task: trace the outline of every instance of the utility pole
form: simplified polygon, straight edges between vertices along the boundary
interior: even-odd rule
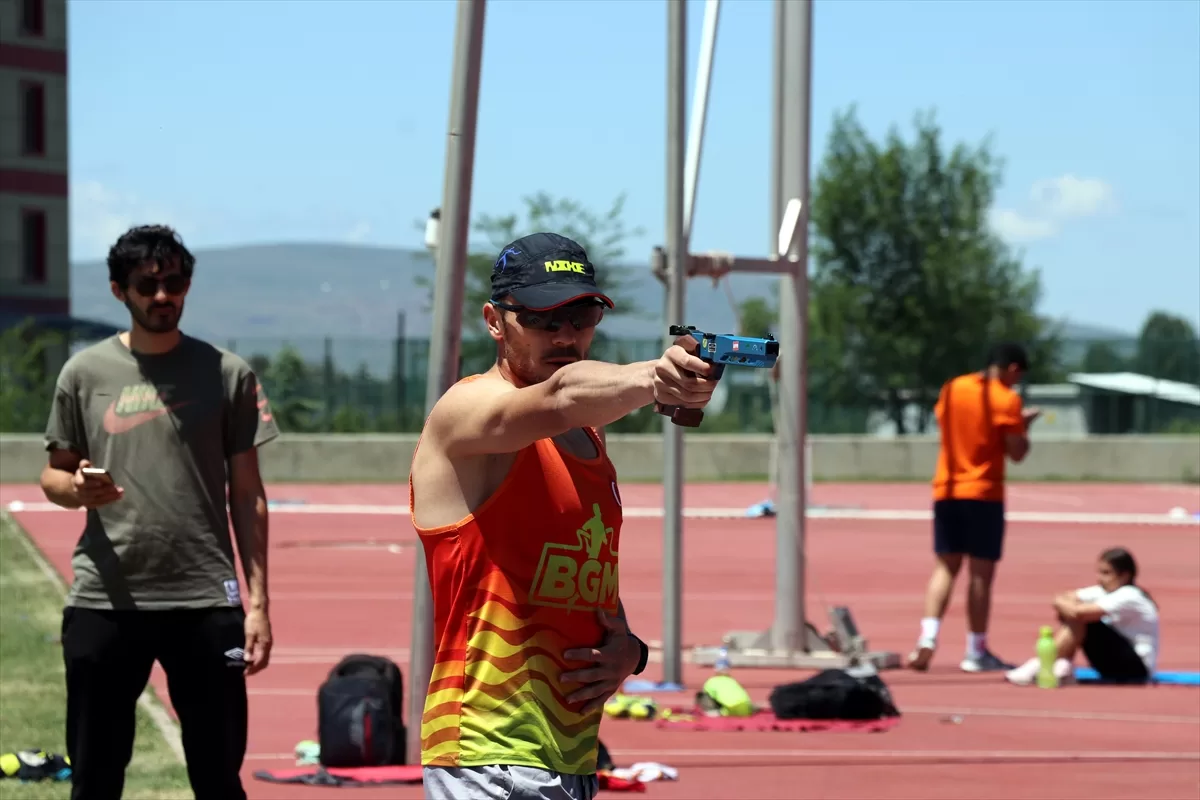
[[[486,0],[458,0],[454,59],[442,205],[435,231],[436,270],[432,327],[426,389],[426,414],[457,380],[462,323],[478,103],[480,84]],[[423,546],[416,549],[413,609],[409,670],[407,764],[421,764],[421,723],[433,662],[433,607]]]

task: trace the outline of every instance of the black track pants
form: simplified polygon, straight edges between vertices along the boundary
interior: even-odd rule
[[[244,612],[239,608],[156,611],[112,611],[67,607],[63,615],[62,641],[67,693],[67,751],[72,764],[72,800],[118,800],[122,794],[126,769],[133,751],[136,702],[146,686],[155,660],[161,664],[167,677],[170,700],[178,716],[190,781],[196,800],[246,800],[240,777],[247,742],[247,697],[242,651],[244,640]]]

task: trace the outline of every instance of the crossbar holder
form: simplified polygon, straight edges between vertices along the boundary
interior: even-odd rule
[[[690,253],[687,258],[687,277],[708,277],[716,281],[730,273],[776,274],[793,273],[797,268],[797,264],[789,259],[742,257],[723,251],[710,251],[703,253]],[[652,272],[659,281],[666,284],[669,276],[664,248],[656,246],[653,250],[651,260]]]

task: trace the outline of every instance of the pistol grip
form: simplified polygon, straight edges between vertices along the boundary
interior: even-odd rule
[[[665,406],[656,402],[655,409],[657,413],[670,417],[674,425],[692,428],[699,427],[704,417],[703,409],[694,409],[677,406]],[[706,359],[701,359],[712,366],[710,378],[718,381],[723,374],[724,364],[710,362]]]
[[[666,406],[656,403],[655,408],[657,413],[670,417],[674,425],[686,427],[698,427],[702,421],[705,413],[700,409],[694,409],[677,406]]]

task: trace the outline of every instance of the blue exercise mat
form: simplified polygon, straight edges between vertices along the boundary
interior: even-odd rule
[[[1154,679],[1158,684],[1173,685],[1179,685],[1200,686],[1200,671],[1159,671],[1154,674]],[[1096,682],[1101,680],[1098,674],[1094,669],[1087,667],[1077,667],[1075,671],[1076,680],[1083,681]]]
[[[684,691],[684,687],[679,684],[668,682],[657,682],[648,680],[631,678],[624,683],[622,690],[627,693],[631,694],[655,692],[680,692]]]

